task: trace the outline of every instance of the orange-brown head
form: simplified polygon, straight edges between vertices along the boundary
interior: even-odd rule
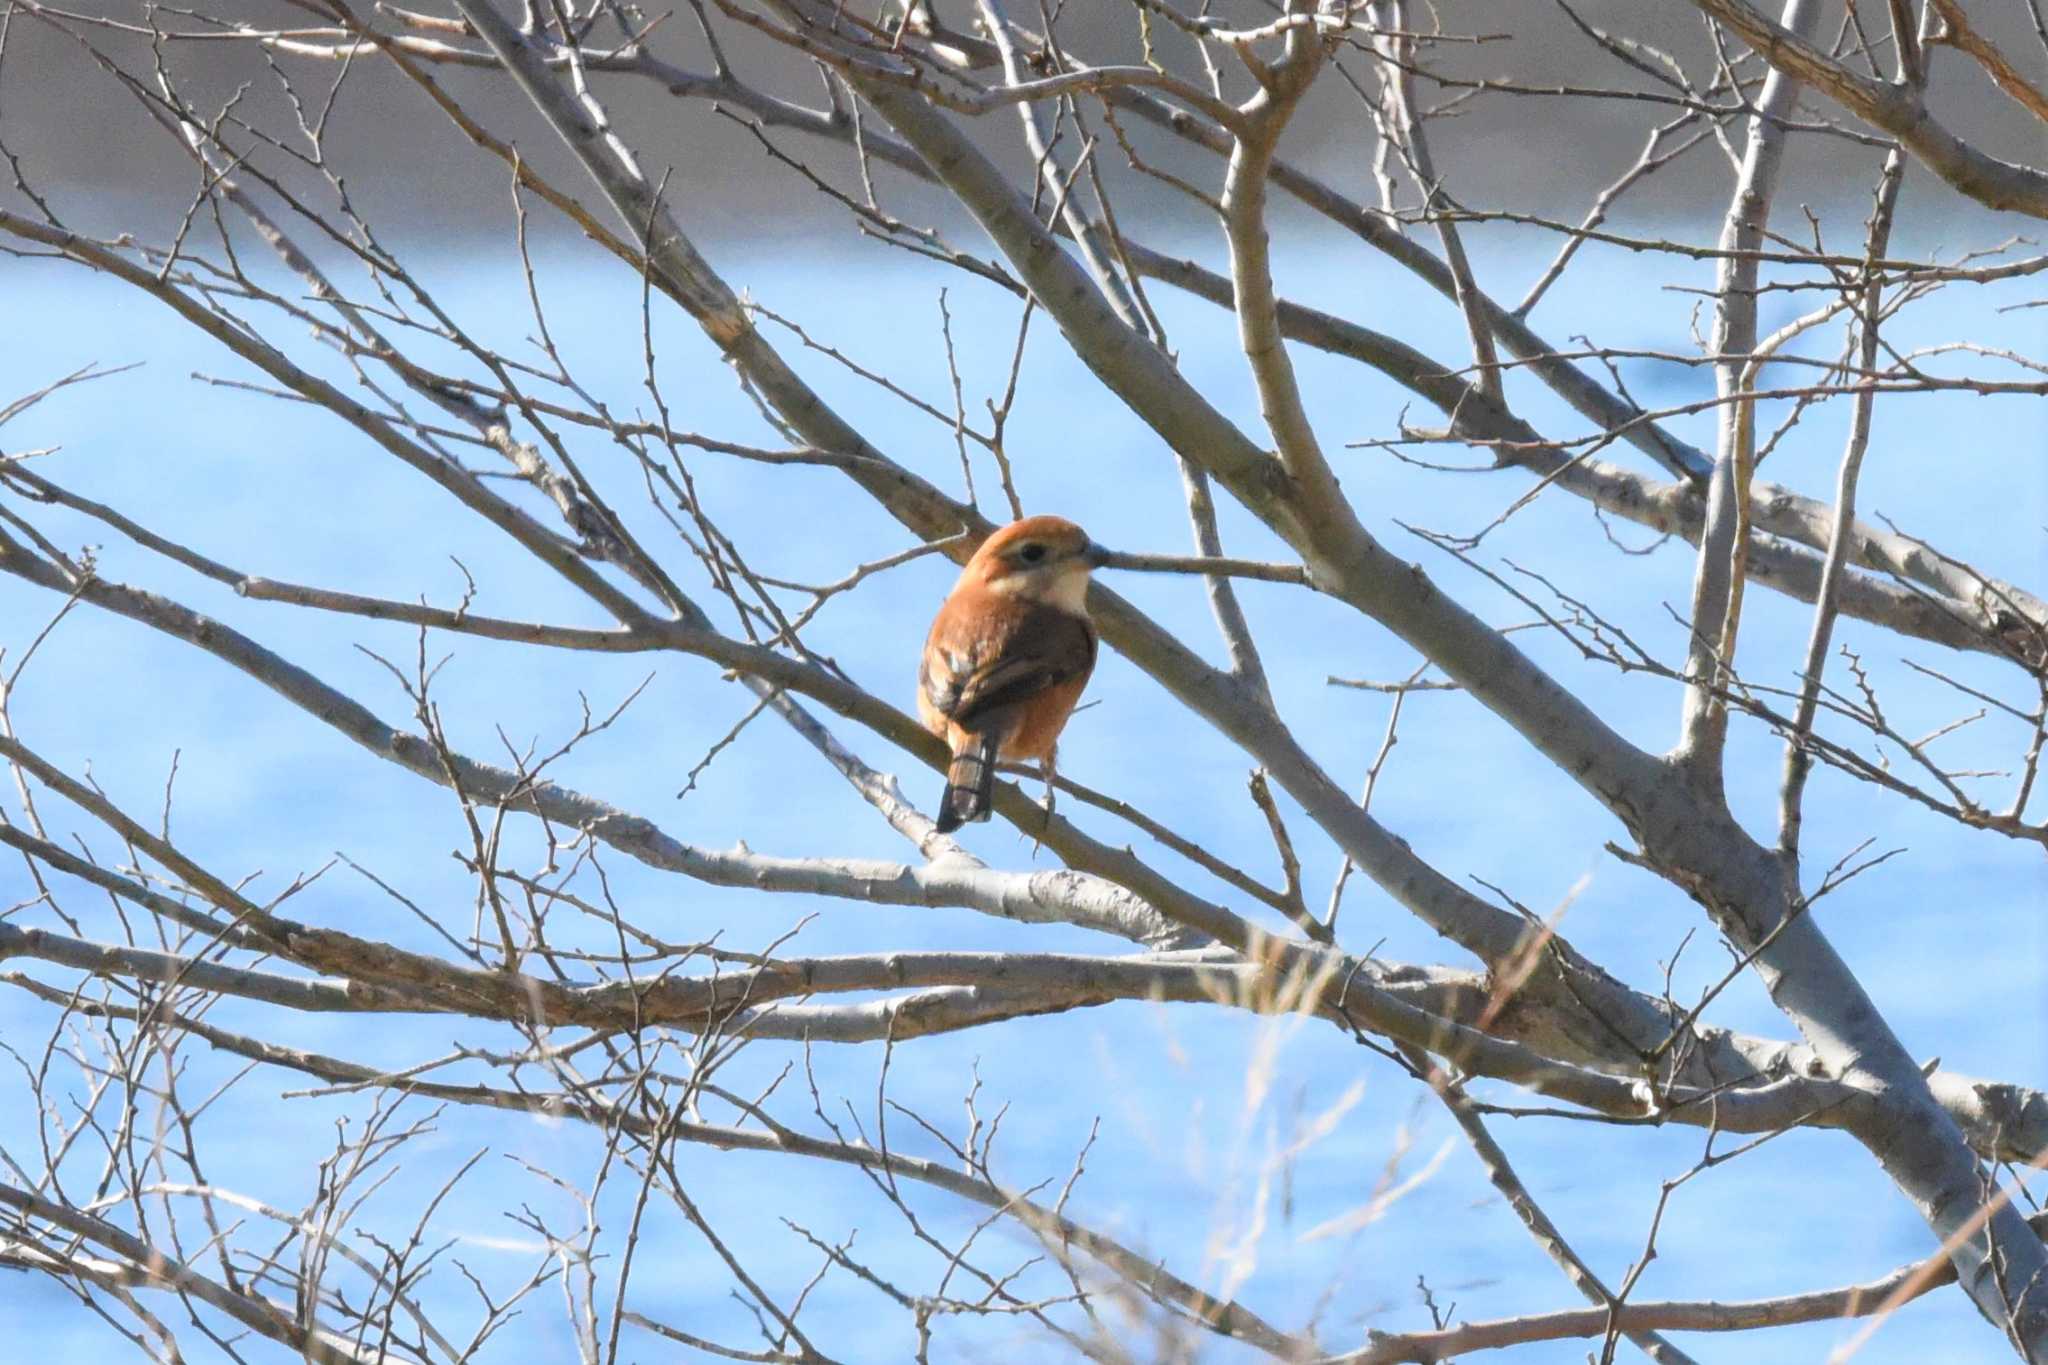
[[[1093,543],[1079,525],[1057,516],[1041,515],[1021,519],[994,532],[979,548],[963,569],[961,584],[975,584],[1000,595],[1052,605],[1074,614],[1083,614],[1090,571],[1101,563],[1107,551]]]

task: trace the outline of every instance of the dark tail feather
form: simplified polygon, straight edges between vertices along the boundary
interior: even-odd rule
[[[936,823],[938,832],[951,832],[967,822],[989,819],[991,811],[992,788],[998,743],[996,735],[970,736],[971,744],[955,754],[950,765]]]

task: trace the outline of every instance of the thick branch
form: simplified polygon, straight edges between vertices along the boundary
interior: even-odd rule
[[[1828,56],[1794,29],[1773,21],[1745,0],[1692,0],[1698,8],[1736,33],[1779,73],[1814,85],[1867,123],[1899,139],[1931,171],[1961,193],[1992,208],[2048,219],[2048,172],[1988,155],[1960,138],[1930,112],[1923,92],[1908,83],[1889,82],[1857,72]]]

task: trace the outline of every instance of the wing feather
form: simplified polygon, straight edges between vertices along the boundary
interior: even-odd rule
[[[970,616],[966,629],[937,632],[926,655],[923,685],[927,699],[937,712],[969,732],[998,727],[1007,714],[1052,686],[1089,673],[1097,655],[1095,635],[1087,619],[1045,604],[1001,602]]]

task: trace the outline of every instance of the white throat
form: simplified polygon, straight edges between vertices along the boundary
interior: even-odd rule
[[[1044,599],[1050,604],[1072,615],[1086,616],[1085,601],[1090,579],[1086,566],[1062,567],[1049,585]]]
[[[1088,567],[1080,563],[1064,564],[1049,572],[1007,575],[990,583],[990,590],[1000,595],[1041,602],[1071,615],[1086,616],[1085,601],[1090,579]]]

